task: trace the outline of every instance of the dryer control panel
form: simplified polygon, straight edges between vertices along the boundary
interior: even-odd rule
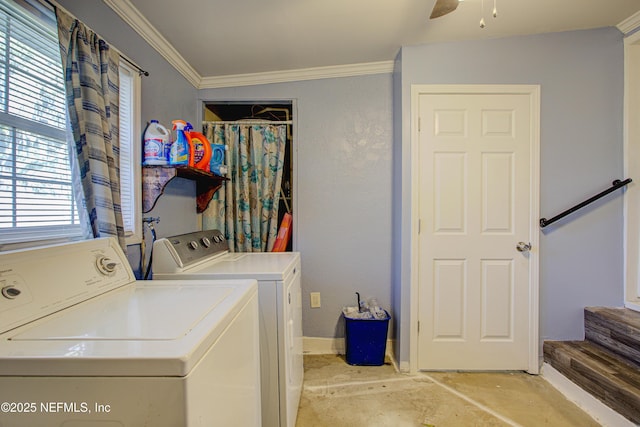
[[[153,261],[152,265],[154,273],[160,272],[164,273],[175,272],[179,269],[189,266],[200,261],[207,260],[228,253],[228,243],[221,231],[217,230],[205,230],[159,239],[154,243],[153,250]]]

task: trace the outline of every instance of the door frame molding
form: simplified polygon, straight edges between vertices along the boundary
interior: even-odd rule
[[[530,252],[529,289],[529,323],[530,327],[528,373],[538,374],[541,366],[542,342],[539,338],[539,224],[540,176],[540,85],[444,85],[412,84],[411,89],[411,221],[410,304],[410,323],[409,368],[412,373],[418,372],[418,364],[419,276],[419,240],[418,236],[419,218],[419,134],[418,130],[419,112],[419,97],[424,94],[524,94],[529,96],[530,102],[531,143],[530,154],[531,169],[530,200],[531,212],[529,230],[532,248]]]
[[[638,157],[640,150],[640,127],[635,119],[640,109],[640,97],[637,92],[640,85],[640,80],[637,76],[640,66],[640,32],[636,32],[624,38],[624,145],[623,152],[625,176],[636,176],[640,168]],[[640,245],[640,227],[638,203],[640,199],[640,191],[634,184],[626,188],[623,198],[624,212],[624,306],[635,311],[640,311]]]

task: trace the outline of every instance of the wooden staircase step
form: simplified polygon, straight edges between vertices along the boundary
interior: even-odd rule
[[[640,372],[637,367],[603,347],[588,341],[545,341],[543,346],[544,360],[569,379],[610,407],[636,424],[640,424]]]
[[[640,313],[626,308],[594,307],[588,307],[584,309],[585,325],[585,338],[625,358],[640,368]]]

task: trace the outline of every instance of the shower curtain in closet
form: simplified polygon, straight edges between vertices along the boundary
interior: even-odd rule
[[[215,124],[215,122],[205,122],[203,132],[211,143],[228,145],[225,162],[228,169],[227,178],[229,178],[217,192],[203,215],[203,229],[220,229],[228,239],[230,251],[238,252],[271,252],[277,236],[279,196],[283,170],[287,130],[286,125],[252,124]]]

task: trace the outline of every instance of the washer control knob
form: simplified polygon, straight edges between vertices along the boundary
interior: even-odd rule
[[[97,267],[99,272],[105,275],[110,275],[114,273],[116,269],[117,263],[113,261],[107,257],[103,256],[98,258],[96,262]]]
[[[193,250],[195,250],[199,247],[198,243],[194,240],[189,242],[188,247]]]
[[[2,288],[1,292],[4,297],[8,299],[15,299],[21,292],[20,290],[12,286],[6,286]]]
[[[219,237],[218,238],[219,242],[223,242],[225,239],[223,235],[221,234],[217,236]]]
[[[205,248],[209,248],[211,244],[211,242],[207,237],[203,237],[201,240],[201,242]]]

